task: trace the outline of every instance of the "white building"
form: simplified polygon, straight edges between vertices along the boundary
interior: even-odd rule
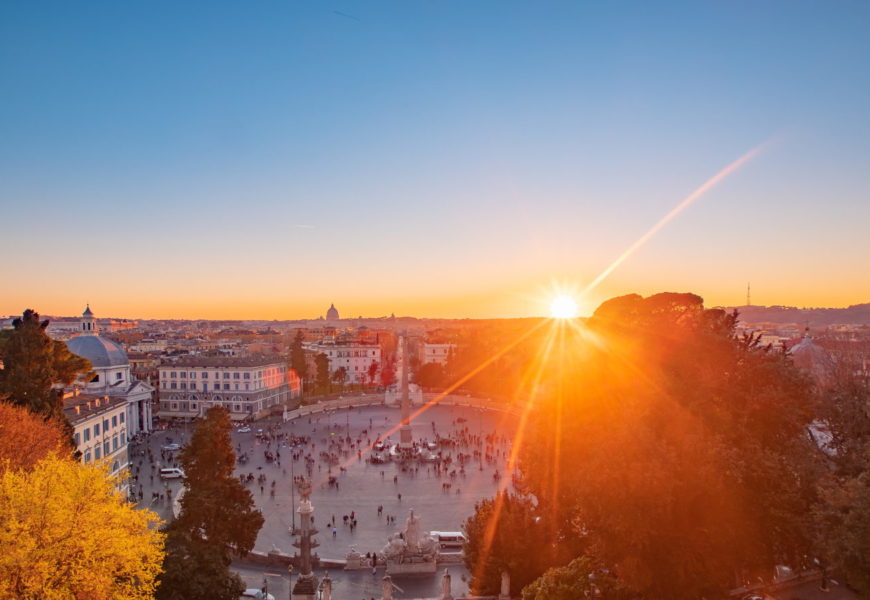
[[[116,475],[128,466],[128,454],[127,450],[128,438],[127,403],[123,397],[116,397],[83,393],[69,396],[64,399],[64,412],[72,426],[75,443],[83,463],[90,464],[104,461],[109,465],[111,474]]]
[[[222,406],[228,410],[233,420],[257,419],[275,412],[279,412],[301,393],[301,383],[295,371],[287,366],[281,357],[272,356],[230,357],[209,357],[187,356],[159,367],[159,405],[158,415],[162,418],[189,418],[199,416],[212,406]]]
[[[454,345],[448,343],[440,344],[424,343],[422,349],[422,357],[421,364],[436,363],[446,366],[449,357]]]
[[[96,375],[89,381],[84,383],[84,391],[89,394],[122,399],[126,405],[126,436],[131,437],[141,432],[151,431],[152,422],[151,399],[154,388],[147,383],[133,378],[127,354],[119,344],[107,338],[100,336],[96,318],[88,306],[82,316],[79,327],[79,334],[65,342],[71,352],[89,360]]]
[[[317,354],[322,353],[326,355],[329,361],[329,369],[331,375],[343,367],[347,375],[346,383],[357,383],[362,384],[370,382],[369,370],[373,363],[377,365],[376,377],[380,369],[381,363],[381,349],[379,345],[372,343],[350,342],[338,342],[326,340],[308,345],[307,349]]]

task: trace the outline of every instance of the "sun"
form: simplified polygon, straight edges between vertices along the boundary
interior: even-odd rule
[[[550,305],[550,311],[551,317],[558,319],[568,319],[575,318],[578,313],[578,306],[576,301],[570,296],[563,294],[555,296]]]

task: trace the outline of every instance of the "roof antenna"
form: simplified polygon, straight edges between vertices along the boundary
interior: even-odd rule
[[[746,305],[747,306],[751,306],[751,296],[750,283],[747,283]]]

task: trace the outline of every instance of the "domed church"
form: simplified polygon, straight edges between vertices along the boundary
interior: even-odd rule
[[[335,307],[333,302],[328,310],[326,314],[326,321],[336,321],[340,319],[339,313]]]
[[[127,432],[129,437],[151,430],[151,399],[154,388],[147,383],[132,378],[128,356],[119,343],[99,335],[99,329],[96,318],[88,305],[82,315],[78,335],[65,342],[71,352],[90,361],[95,373],[95,377],[85,384],[84,391],[90,394],[101,395],[125,399],[127,404],[126,413]]]

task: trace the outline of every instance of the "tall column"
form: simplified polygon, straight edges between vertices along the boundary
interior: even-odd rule
[[[314,600],[317,589],[317,580],[312,571],[312,560],[311,551],[320,544],[311,537],[318,532],[314,526],[313,515],[314,510],[310,500],[311,484],[306,480],[299,483],[300,501],[297,511],[300,517],[300,527],[292,531],[299,538],[293,545],[299,548],[300,563],[299,568],[299,575],[291,593],[291,600]]]

